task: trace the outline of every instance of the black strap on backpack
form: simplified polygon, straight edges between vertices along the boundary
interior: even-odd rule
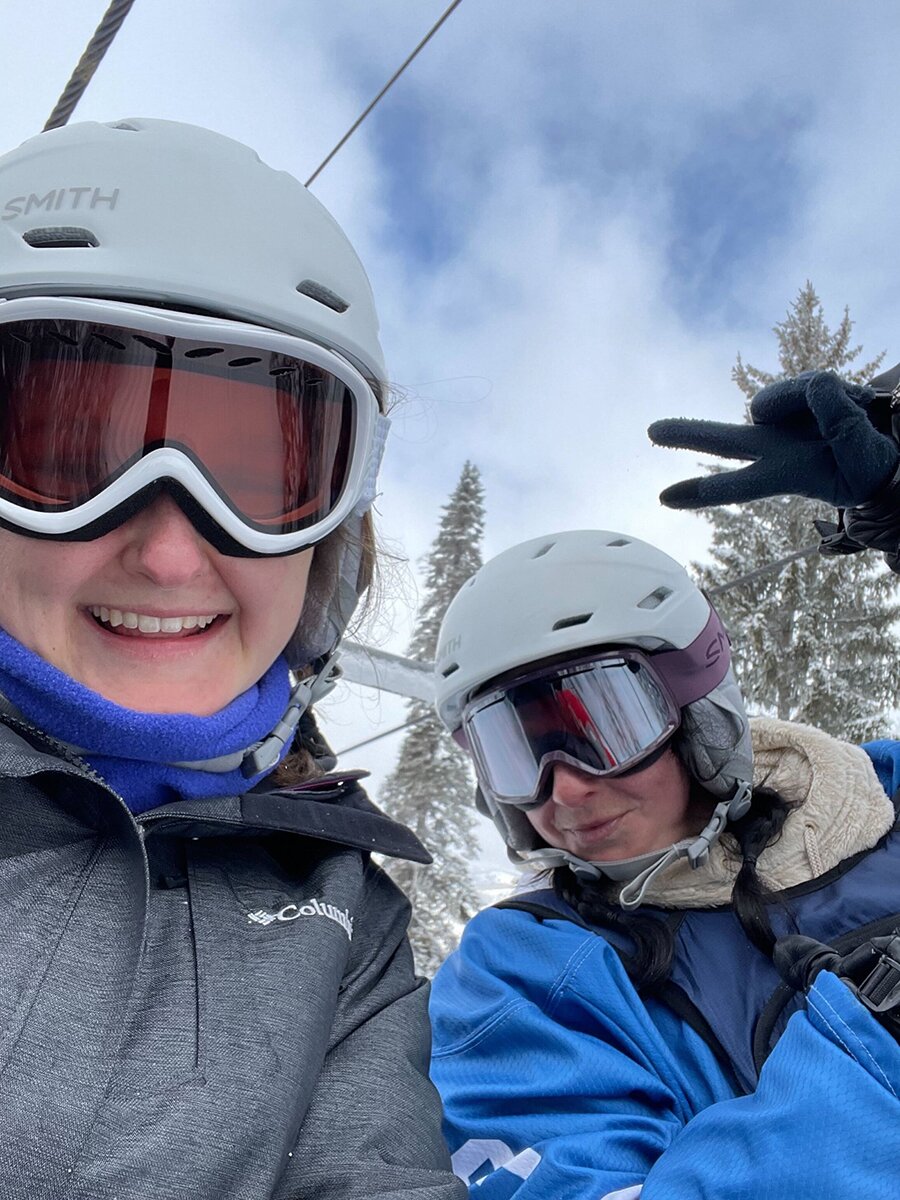
[[[773,992],[759,1016],[753,1038],[753,1060],[758,1073],[777,1042],[776,1029],[786,1011],[795,999],[802,999],[802,992],[794,983],[782,982]],[[872,939],[886,937],[896,933],[900,919],[900,914],[894,913],[852,931],[835,939],[828,946],[835,954],[843,956],[859,948]]]

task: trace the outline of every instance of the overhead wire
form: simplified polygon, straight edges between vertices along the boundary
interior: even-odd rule
[[[378,93],[340,140],[316,168],[304,184],[309,187],[321,172],[326,167],[382,99],[461,2],[460,0],[453,1]]]
[[[47,131],[65,125],[68,121],[110,45],[121,27],[135,0],[112,0],[85,49],[68,82],[42,130]]]
[[[415,726],[435,714],[430,709],[412,719],[380,732],[341,750],[334,753],[339,757],[360,749],[393,734]]]
[[[794,551],[783,557],[761,566],[722,585],[707,589],[707,595],[711,597],[721,594],[744,584],[789,564],[789,563],[818,552],[819,544],[815,543]]]

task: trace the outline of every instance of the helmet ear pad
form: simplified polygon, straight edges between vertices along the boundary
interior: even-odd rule
[[[354,514],[315,546],[307,586],[306,597],[297,628],[285,651],[289,665],[295,670],[315,663],[324,656],[330,655],[345,632],[363,593],[371,581],[373,570],[371,519],[367,514],[361,517]]]
[[[743,785],[752,785],[752,753],[749,722],[733,669],[729,667],[727,674],[720,684],[706,696],[685,706],[682,710],[682,723],[675,739],[675,748],[690,774],[706,791],[719,798],[730,798]],[[729,812],[729,817],[736,817],[741,814]]]
[[[531,824],[523,810],[512,805],[499,804],[484,794],[480,787],[476,787],[475,804],[479,813],[491,819],[507,847],[509,859],[516,865],[522,866],[520,854],[546,847],[546,843]]]

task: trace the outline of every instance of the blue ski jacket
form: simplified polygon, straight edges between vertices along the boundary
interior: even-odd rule
[[[801,1011],[794,1012],[747,1095],[705,1038],[666,1002],[635,990],[612,943],[597,931],[560,916],[493,907],[476,916],[434,981],[431,1010],[434,1029],[433,1079],[442,1095],[453,1166],[479,1200],[793,1200],[798,1198],[892,1200],[900,1194],[900,1047],[837,976],[820,973]],[[874,744],[869,750],[882,784],[891,791],[900,777],[900,742]],[[805,911],[818,912],[836,897],[834,885],[825,882]],[[879,829],[864,850],[882,849],[896,834]],[[840,846],[844,811],[838,802],[832,823]],[[805,805],[787,819],[798,828]],[[891,905],[900,911],[900,883]],[[847,879],[837,904],[846,906]],[[855,860],[868,858],[853,845]]]

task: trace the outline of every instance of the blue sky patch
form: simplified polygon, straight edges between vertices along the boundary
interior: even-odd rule
[[[677,293],[680,308],[697,317],[715,314],[718,321],[734,320],[741,305],[736,284],[754,261],[770,258],[773,246],[789,236],[808,199],[809,178],[795,146],[806,125],[796,105],[780,111],[755,100],[733,113],[708,117],[700,131],[691,153],[678,164],[668,179],[671,225],[667,254],[670,268],[670,283]],[[795,281],[785,281],[788,292]]]
[[[386,233],[408,260],[419,266],[432,268],[452,257],[464,240],[470,208],[460,203],[460,178],[454,176],[459,166],[448,151],[448,112],[439,113],[417,89],[407,89],[406,94],[395,93],[392,104],[373,114],[371,132],[379,158],[389,166],[383,177],[387,188],[386,207],[388,214]],[[459,135],[454,130],[453,143]]]

